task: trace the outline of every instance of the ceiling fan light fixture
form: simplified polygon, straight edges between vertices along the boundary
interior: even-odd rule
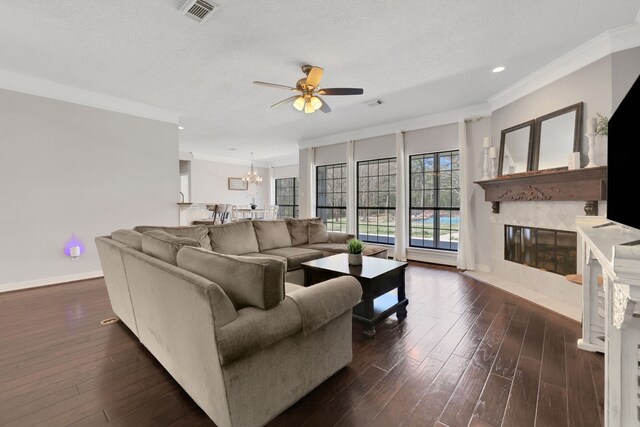
[[[306,103],[304,109],[305,114],[308,114],[316,112],[312,105],[311,101],[307,102]]]
[[[315,111],[321,108],[323,104],[321,100],[318,98],[314,96],[312,97],[311,97],[309,102],[314,111]]]
[[[294,108],[298,110],[298,111],[302,111],[305,106],[305,100],[303,96],[299,96],[294,102],[293,104]]]

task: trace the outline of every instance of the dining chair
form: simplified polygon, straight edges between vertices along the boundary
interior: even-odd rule
[[[228,211],[229,205],[227,204],[217,204],[216,207],[214,214],[214,225],[218,219],[220,224],[224,224],[226,220],[227,220],[229,216],[229,212]]]

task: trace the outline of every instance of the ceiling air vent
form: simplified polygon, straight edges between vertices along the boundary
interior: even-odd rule
[[[219,6],[211,2],[203,0],[187,0],[183,6],[182,5],[181,11],[188,17],[198,22],[203,22],[211,15],[218,10]]]
[[[369,101],[363,103],[367,105],[370,107],[375,107],[383,104],[384,101],[380,99],[377,99]]]

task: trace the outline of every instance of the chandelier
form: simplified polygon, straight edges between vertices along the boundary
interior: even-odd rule
[[[248,184],[256,184],[256,185],[261,183],[263,179],[262,177],[258,175],[254,168],[253,159],[253,153],[251,153],[251,163],[250,170],[247,174],[247,176],[243,177],[242,180]]]

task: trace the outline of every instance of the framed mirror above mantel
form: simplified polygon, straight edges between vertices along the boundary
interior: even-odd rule
[[[498,175],[502,176],[540,170],[568,170],[569,157],[571,153],[579,152],[582,132],[583,103],[579,102],[503,130],[501,134]]]

